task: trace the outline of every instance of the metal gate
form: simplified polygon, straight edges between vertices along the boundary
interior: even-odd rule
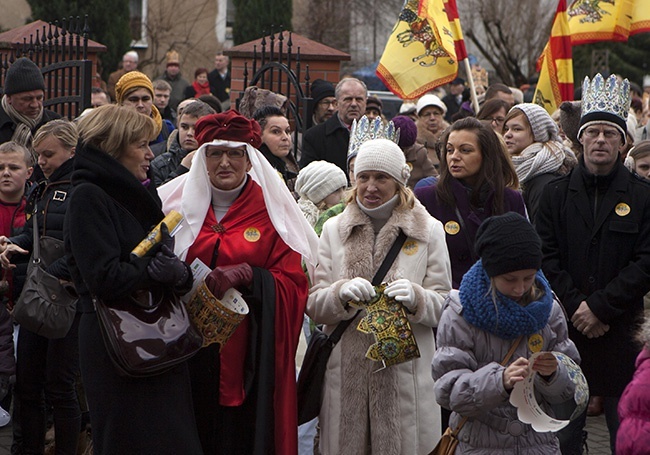
[[[87,15],[83,23],[79,17],[61,20],[61,26],[57,21],[48,27],[43,26],[42,31],[38,30],[35,36],[30,35],[29,43],[25,37],[22,43],[16,43],[12,49],[5,51],[0,51],[0,86],[3,87],[7,71],[15,60],[22,57],[26,57],[33,61],[41,70],[45,81],[45,92],[44,107],[72,120],[81,114],[84,109],[91,107],[92,63],[87,57],[88,39],[88,29]]]

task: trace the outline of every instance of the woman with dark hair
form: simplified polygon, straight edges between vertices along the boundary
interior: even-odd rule
[[[477,114],[477,119],[489,123],[495,132],[501,134],[507,113],[509,109],[509,104],[505,101],[498,98],[493,98],[485,102]]]
[[[440,158],[440,178],[438,184],[416,189],[415,194],[431,215],[443,223],[446,234],[446,241],[451,261],[453,287],[457,288],[464,273],[479,259],[474,249],[474,239],[478,228],[485,219],[491,216],[513,211],[525,216],[526,212],[521,194],[517,191],[518,179],[502,142],[492,129],[474,118],[466,118],[456,121],[441,137],[442,151]]]
[[[195,71],[195,77],[193,82],[191,85],[187,86],[184,92],[184,98],[198,98],[203,95],[207,95],[211,94],[210,89],[210,85],[208,79],[208,72],[207,68],[197,68]]]
[[[288,119],[280,108],[273,106],[265,106],[256,110],[253,115],[253,119],[258,122],[262,130],[261,136],[262,144],[259,149],[272,166],[282,177],[285,183],[296,200],[300,197],[295,190],[295,184],[299,169],[298,164],[292,152],[292,139],[291,130]]]

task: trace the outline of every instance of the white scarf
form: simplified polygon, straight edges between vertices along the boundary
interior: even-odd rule
[[[201,146],[196,152],[189,172],[174,179],[158,188],[158,193],[163,203],[163,211],[166,215],[171,210],[176,210],[184,216],[183,228],[175,235],[175,252],[181,259],[185,259],[190,247],[198,236],[210,206],[212,197],[212,188],[207,171],[205,152],[208,146],[225,146],[230,148],[245,147],[252,166],[249,176],[262,188],[264,200],[269,217],[276,231],[289,247],[302,255],[309,272],[313,278],[313,269],[317,263],[318,237],[301,212],[297,204],[278,174],[260,152],[249,144],[241,142],[215,140]]]
[[[33,118],[27,117],[16,111],[14,107],[8,103],[6,94],[2,97],[1,104],[3,109],[16,126],[15,130],[12,136],[11,140],[26,147],[34,155],[35,155],[32,149],[32,132],[41,121],[43,114],[43,109],[41,108],[37,117]]]
[[[558,171],[568,156],[573,162],[577,159],[572,151],[564,146],[561,142],[555,141],[549,141],[545,143],[535,142],[527,147],[518,155],[510,156],[520,183],[524,183],[529,180],[538,175],[546,173],[554,173]]]

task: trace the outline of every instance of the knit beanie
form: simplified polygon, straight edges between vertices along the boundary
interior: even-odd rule
[[[321,79],[317,79],[312,82],[311,88],[311,97],[313,98],[314,106],[318,104],[322,100],[327,97],[335,97],[335,90],[333,84],[327,81]]]
[[[475,248],[482,261],[482,265],[489,277],[493,277],[520,270],[531,269],[540,270],[542,262],[541,240],[533,227],[527,219],[513,211],[502,215],[487,218],[478,228],[476,236]]]
[[[315,204],[318,204],[331,194],[338,190],[347,186],[347,179],[345,173],[336,165],[332,163],[324,161],[313,161],[305,167],[301,169],[295,182],[295,190],[301,197],[309,200]]]
[[[360,172],[367,171],[380,171],[389,175],[402,185],[406,185],[410,174],[410,170],[406,162],[404,154],[397,144],[387,139],[373,139],[363,143],[359,148],[354,167],[355,180]]]
[[[36,90],[45,90],[44,79],[40,70],[35,63],[25,57],[17,59],[7,70],[5,81],[4,94],[9,95]]]
[[[417,138],[417,126],[413,120],[409,117],[405,115],[400,115],[393,118],[392,120],[396,128],[399,129],[399,140],[398,144],[400,148],[404,149],[414,144]]]
[[[556,124],[546,110],[537,104],[529,103],[521,103],[523,104],[518,104],[511,108],[511,111],[517,109],[523,112],[530,124],[533,136],[535,142],[545,143],[551,140],[558,140],[558,129]]]
[[[146,75],[138,71],[132,71],[123,75],[118,81],[115,86],[116,98],[117,103],[121,105],[128,94],[138,88],[144,88],[150,91],[152,98],[154,97],[154,91],[152,82]]]
[[[382,101],[376,96],[372,95],[367,98],[366,103],[366,110],[373,108],[379,111],[380,115],[383,111],[383,105]]]

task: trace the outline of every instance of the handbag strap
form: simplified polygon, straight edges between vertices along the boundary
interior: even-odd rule
[[[33,222],[33,232],[32,261],[37,264],[40,260],[40,251],[39,236],[37,220],[37,210],[34,210],[34,213],[32,214]]]
[[[513,343],[505,356],[499,365],[505,366],[511,358],[524,336],[520,335]],[[459,423],[456,429],[452,431],[452,436],[456,437],[468,419],[468,417],[464,417]]]
[[[396,258],[406,239],[406,234],[400,229],[399,233],[396,239],[381,265],[370,283],[374,286],[380,284]],[[329,335],[329,339],[333,346],[339,341],[342,335],[347,328],[355,319],[361,310],[358,310],[354,317],[339,323],[333,332]]]

